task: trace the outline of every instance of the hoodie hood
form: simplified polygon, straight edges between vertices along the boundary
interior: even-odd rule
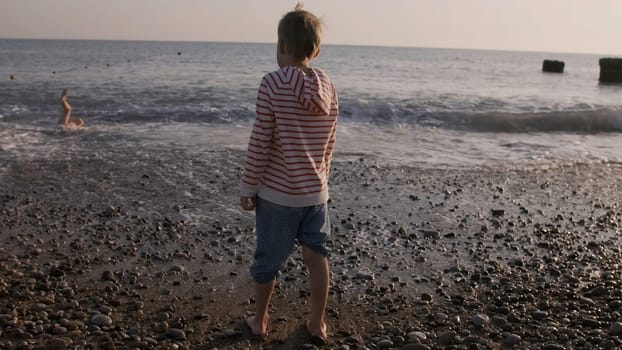
[[[288,66],[283,69],[285,74],[291,78],[291,87],[302,105],[308,110],[315,113],[329,114],[334,96],[334,89],[332,83],[328,77],[321,69],[315,68],[311,68],[306,72],[296,67]]]

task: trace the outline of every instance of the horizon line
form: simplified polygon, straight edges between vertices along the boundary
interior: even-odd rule
[[[481,51],[516,52],[528,53],[557,54],[589,55],[618,56],[622,57],[622,53],[607,53],[587,52],[565,51],[550,51],[535,49],[481,48],[461,47],[425,46],[399,45],[365,44],[354,44],[334,43],[329,42],[320,44],[323,46],[338,46],[357,47],[380,48],[398,48],[421,49],[452,50]],[[120,42],[127,42],[182,43],[210,43],[233,44],[258,44],[265,45],[276,44],[271,42],[253,41],[239,41],[217,40],[182,40],[160,39],[113,39],[91,38],[36,38],[28,37],[18,38],[0,37],[0,40],[19,40],[62,41],[97,41]]]

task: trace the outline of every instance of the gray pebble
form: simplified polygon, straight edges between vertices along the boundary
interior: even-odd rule
[[[394,344],[393,343],[391,340],[385,340],[387,339],[379,341],[376,345],[379,347],[377,348],[385,349],[393,347]]]
[[[594,328],[600,328],[601,324],[599,321],[593,318],[589,317],[586,317],[582,318],[581,322],[584,326]]]
[[[606,288],[602,286],[599,286],[589,291],[584,295],[587,297],[596,297],[608,295],[609,293]]]
[[[112,312],[112,308],[108,306],[104,305],[99,308],[100,313],[107,315],[110,315]]]
[[[358,335],[353,335],[346,338],[346,342],[352,344],[359,344],[363,342],[362,338]]]
[[[592,306],[596,304],[595,303],[592,299],[585,297],[581,296],[580,299],[580,303],[584,305],[588,305]]]
[[[175,328],[170,328],[166,331],[165,335],[170,338],[172,339],[179,340],[185,340],[186,338],[185,332],[179,329]]]
[[[420,342],[426,339],[427,338],[425,334],[425,333],[418,331],[412,331],[414,332],[409,332],[407,335],[408,340],[410,343],[419,342]]]
[[[446,322],[449,318],[449,316],[447,314],[443,313],[437,313],[435,316],[436,323],[437,322],[442,323]]]
[[[71,339],[66,338],[62,338],[58,337],[60,338],[51,338],[47,343],[48,348],[51,349],[66,349],[71,343]]]
[[[474,325],[478,327],[482,327],[486,326],[489,322],[490,320],[489,316],[488,316],[484,314],[476,314],[478,315],[474,315],[471,320]]]
[[[534,312],[533,311],[532,317],[533,315],[534,319],[539,320],[543,319],[547,317],[548,317],[548,313],[544,311],[539,310]]]
[[[452,331],[448,331],[446,332],[440,333],[437,338],[437,342],[442,345],[447,345],[453,343],[455,340],[457,333]]]
[[[107,270],[103,272],[101,278],[104,281],[115,281],[115,279],[114,275],[111,271]]]
[[[42,311],[47,309],[47,305],[42,303],[36,303],[31,306],[31,307],[33,311]]]
[[[511,334],[507,336],[504,342],[504,344],[509,345],[507,346],[512,346],[516,345],[520,342],[522,338],[518,335],[514,334]]]
[[[366,280],[370,280],[370,281],[375,279],[374,273],[362,271],[358,271],[355,276],[354,279]]]
[[[60,335],[65,334],[68,332],[67,328],[63,327],[54,327],[52,330],[52,334],[56,335]]]
[[[622,322],[615,322],[610,326],[608,330],[610,335],[615,336],[617,336],[622,335]]]
[[[151,337],[145,337],[143,338],[145,342],[146,342],[150,345],[155,346],[153,345],[157,345],[157,340]]]
[[[430,239],[434,239],[435,240],[440,238],[440,234],[438,231],[434,230],[420,230],[423,234],[424,238]]]
[[[610,302],[609,303],[608,305],[609,309],[613,310],[620,309],[618,308],[622,307],[622,301],[620,300],[614,300]]]
[[[96,325],[101,327],[104,326],[111,326],[113,322],[111,318],[109,316],[101,314],[95,314],[91,319],[91,324]]]
[[[237,329],[227,329],[223,331],[223,335],[226,337],[230,337],[242,335],[243,333],[241,330]]]
[[[501,316],[494,316],[492,319],[492,321],[494,324],[502,327],[508,324],[508,322],[506,318]]]

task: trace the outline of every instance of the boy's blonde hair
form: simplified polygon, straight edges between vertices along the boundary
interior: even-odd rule
[[[319,18],[307,11],[302,9],[303,5],[300,1],[296,6],[294,10],[284,15],[280,21],[278,27],[278,38],[285,43],[289,54],[300,60],[311,58],[320,45],[322,30],[322,24]]]

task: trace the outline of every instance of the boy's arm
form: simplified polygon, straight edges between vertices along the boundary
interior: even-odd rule
[[[333,150],[336,139],[336,124],[335,124],[331,132],[331,133],[325,156],[326,170],[326,176],[328,180],[328,178],[330,174],[330,171],[332,159]]]
[[[275,120],[268,88],[264,78],[260,86],[258,93],[256,107],[256,120],[250,138],[247,151],[245,164],[240,187],[240,196],[254,198],[256,195],[257,187],[262,177],[266,167],[268,150],[270,146],[275,125]]]
[[[330,115],[335,118],[335,123],[331,132],[329,139],[329,141],[325,155],[326,171],[327,180],[329,178],[333,151],[336,140],[336,134],[338,115],[339,114],[338,99],[335,89],[333,87],[333,100],[331,106]]]

